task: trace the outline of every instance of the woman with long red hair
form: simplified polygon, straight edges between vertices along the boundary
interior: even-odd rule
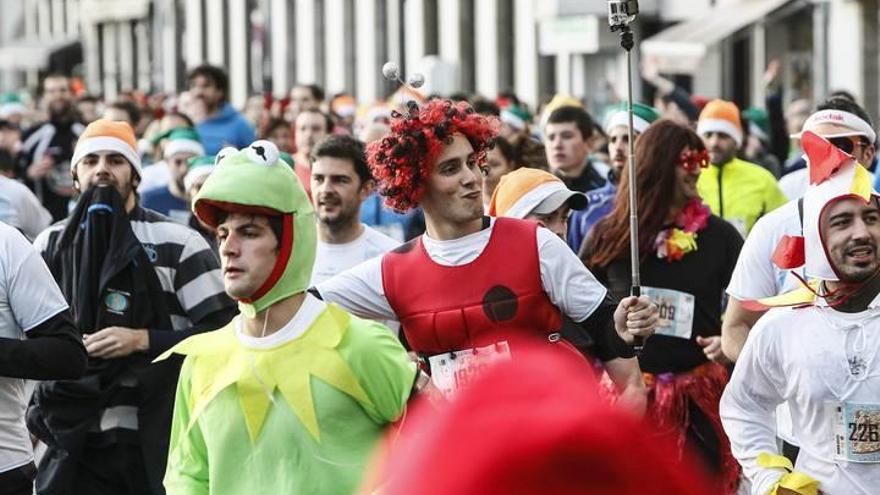
[[[743,242],[735,228],[710,212],[697,193],[696,183],[702,169],[708,165],[708,155],[701,139],[690,129],[669,120],[661,120],[651,125],[641,136],[636,147],[640,261],[642,289],[661,310],[661,322],[656,333],[646,341],[639,362],[648,386],[648,418],[658,433],[673,436],[681,450],[687,447],[702,457],[709,468],[722,479],[727,494],[736,491],[739,469],[722,428],[718,411],[719,402],[728,377],[720,347],[720,333],[723,296]],[[612,212],[594,227],[580,254],[587,267],[618,297],[628,295],[631,281],[628,182],[632,179],[625,168]]]

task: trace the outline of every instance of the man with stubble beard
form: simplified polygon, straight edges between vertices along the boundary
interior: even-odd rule
[[[793,494],[872,494],[880,484],[880,372],[876,358],[880,347],[880,312],[878,308],[880,289],[880,210],[877,192],[872,189],[870,173],[854,157],[812,131],[806,131],[800,138],[810,164],[810,184],[802,203],[803,228],[801,236],[785,236],[773,256],[776,265],[802,271],[810,282],[787,294],[750,302],[769,310],[752,328],[720,404],[720,415],[734,454],[752,485],[752,493]],[[795,465],[782,456],[777,444],[775,410],[782,403],[791,410],[793,441],[801,447]]]
[[[327,136],[331,134],[333,127],[333,122],[330,116],[317,109],[308,109],[299,113],[294,123],[295,152],[293,156],[295,172],[310,198],[312,194],[310,177],[311,171],[311,153],[316,144]]]
[[[224,146],[244,147],[250,144],[255,138],[255,132],[253,126],[232,105],[229,101],[229,83],[228,76],[225,70],[219,67],[208,65],[202,65],[193,69],[188,75],[187,81],[190,95],[204,106],[204,117],[201,121],[197,122],[196,129],[201,137],[206,153],[212,155],[218,153]],[[194,120],[196,116],[190,115]]]
[[[311,154],[312,164],[311,182],[312,198],[318,221],[318,237],[316,258],[310,283],[316,284],[372,258],[383,254],[398,246],[397,241],[360,222],[360,207],[372,190],[373,181],[366,160],[363,144],[352,136],[329,136],[316,145]]]
[[[69,78],[62,74],[50,74],[44,78],[42,85],[42,101],[48,114],[48,121],[36,124],[26,131],[22,137],[23,146],[18,165],[18,174],[34,192],[52,216],[54,222],[67,216],[69,203],[74,191],[70,175],[70,161],[76,141],[85,128],[73,103],[73,98]]]
[[[581,244],[596,223],[611,212],[617,191],[617,184],[623,170],[627,166],[629,154],[629,115],[625,104],[619,104],[607,116],[604,129],[608,137],[608,153],[611,160],[611,169],[608,174],[608,180],[603,186],[587,191],[588,205],[585,209],[574,211],[569,219],[567,242],[575,252],[580,252]],[[660,118],[659,112],[654,108],[638,103],[633,103],[633,133],[635,141],[652,123]]]
[[[69,172],[80,195],[71,216],[44,231],[34,241],[67,301],[89,357],[86,373],[80,380],[42,381],[36,388],[27,414],[28,430],[49,446],[38,467],[35,490],[39,494],[162,494],[174,392],[180,362],[168,361],[151,366],[151,360],[188,336],[225,325],[236,313],[232,302],[224,291],[218,259],[200,234],[140,206],[136,190],[142,171],[134,132],[129,124],[100,119],[87,126],[77,143]]]

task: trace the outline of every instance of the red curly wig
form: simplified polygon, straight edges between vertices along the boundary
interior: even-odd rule
[[[407,114],[393,113],[390,135],[367,145],[367,160],[373,176],[377,183],[379,193],[385,198],[385,204],[397,212],[403,213],[417,206],[425,190],[425,183],[432,171],[435,160],[447,144],[451,143],[455,134],[461,134],[466,137],[474,149],[478,165],[484,163],[487,152],[491,147],[500,125],[497,118],[476,113],[468,103],[437,99],[429,101],[420,107],[414,103],[409,103]]]

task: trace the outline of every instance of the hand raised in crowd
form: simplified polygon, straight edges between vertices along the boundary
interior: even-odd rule
[[[775,59],[770,60],[764,73],[762,78],[762,82],[765,87],[768,87],[779,81],[778,80],[779,76],[781,72],[781,61],[777,58],[773,58]]]
[[[711,336],[707,337],[697,336],[696,343],[703,348],[703,351],[707,358],[711,361],[722,363],[727,363],[728,361],[722,352],[721,343],[721,336]]]
[[[641,66],[642,77],[647,81],[656,87],[659,92],[663,95],[671,93],[675,88],[674,83],[661,75],[658,60],[654,57],[644,57]]]
[[[137,352],[142,352],[149,349],[149,338],[147,329],[134,329],[123,327],[114,326],[105,328],[93,334],[84,334],[84,343],[89,356],[97,358],[110,359],[124,357]]]
[[[659,308],[646,296],[637,297],[631,296],[621,300],[614,314],[615,329],[624,341],[631,344],[636,336],[643,337],[647,337],[653,334],[659,321]]]
[[[27,177],[32,180],[37,180],[46,176],[52,169],[55,165],[55,161],[50,155],[45,155],[41,158],[33,162],[27,169]]]

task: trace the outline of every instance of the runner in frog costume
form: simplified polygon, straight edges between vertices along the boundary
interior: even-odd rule
[[[225,149],[218,155],[216,168],[195,198],[194,211],[200,220],[217,229],[226,292],[238,301],[241,314],[222,329],[185,340],[158,359],[173,353],[186,355],[177,388],[170,451],[164,486],[173,494],[306,493],[352,493],[359,484],[366,458],[387,425],[402,417],[416,376],[416,369],[393,334],[379,324],[363,320],[305,293],[315,257],[316,229],[313,209],[302,187],[273,144],[259,140],[243,150]]]
[[[720,414],[733,451],[751,482],[753,494],[875,494],[880,483],[880,324],[880,208],[877,192],[872,189],[870,173],[852,157],[810,131],[801,140],[809,162],[810,184],[803,201],[803,236],[783,237],[773,257],[780,269],[804,268],[807,279],[797,291],[754,302],[755,309],[772,307],[752,329],[721,402]],[[781,402],[790,406],[795,441],[801,447],[796,466],[780,455],[775,436],[774,410]]]

